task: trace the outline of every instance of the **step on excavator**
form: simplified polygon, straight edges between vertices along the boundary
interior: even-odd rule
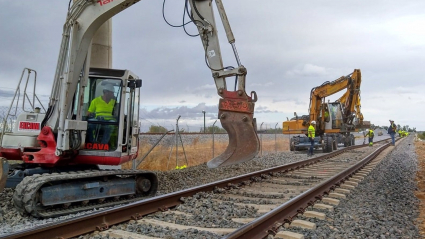
[[[321,147],[325,154],[336,150],[339,144],[346,146],[350,146],[355,144],[354,136],[352,133],[359,129],[370,127],[370,121],[363,121],[363,115],[361,112],[361,100],[360,96],[361,74],[360,69],[355,69],[352,73],[341,77],[331,82],[328,81],[319,86],[312,88],[310,95],[309,115],[298,116],[296,112],[294,114],[295,117],[283,122],[283,134],[294,135],[290,140],[290,150],[295,151],[304,150],[309,148],[311,144],[307,136],[307,132],[311,121],[316,121],[314,145],[316,149]],[[347,90],[339,99],[334,102],[326,102],[326,97],[330,96],[343,90]]]
[[[54,217],[100,207],[110,206],[154,196],[160,183],[153,172],[138,170],[123,170],[119,169],[101,170],[99,165],[116,166],[136,159],[138,155],[140,89],[143,81],[130,70],[90,68],[90,51],[92,38],[101,25],[113,16],[134,5],[140,0],[76,0],[69,9],[63,30],[61,46],[48,107],[44,110],[36,106],[40,101],[35,94],[36,78],[36,71],[28,68],[24,69],[8,113],[3,122],[0,151],[0,190],[7,188],[15,188],[13,202],[19,212],[41,218]],[[212,0],[185,0],[185,11],[198,30],[204,49],[205,62],[211,70],[220,100],[218,115],[222,125],[229,135],[229,144],[224,153],[206,163],[209,168],[213,168],[240,163],[250,160],[256,156],[260,147],[253,116],[257,94],[253,91],[249,96],[245,90],[245,79],[248,71],[241,63],[235,47],[235,39],[232,32],[221,0],[215,0],[228,40],[232,46],[238,67],[223,67],[223,63],[212,6]],[[235,77],[235,89],[228,90],[226,84],[227,77]],[[22,108],[18,108],[20,85],[24,87],[24,94]],[[34,84],[32,100],[26,92],[27,86]],[[93,105],[93,101],[100,102],[98,106]]]

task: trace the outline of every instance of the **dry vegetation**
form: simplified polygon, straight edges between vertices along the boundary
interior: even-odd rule
[[[173,148],[159,145],[148,155],[138,168],[139,169],[157,171],[164,171],[176,169],[176,166],[195,166],[206,162],[213,158],[213,145],[212,140],[201,143],[200,141],[195,139],[191,145],[184,145],[184,153],[181,144],[177,151],[177,162],[176,159],[176,150],[174,146]],[[275,140],[263,140],[262,144],[263,146],[262,152],[259,153],[265,154],[272,153],[276,151],[280,152],[289,150],[289,144],[287,139],[278,138],[275,145]],[[214,146],[214,155],[215,157],[221,154],[226,149],[228,142],[219,142],[215,141]],[[152,146],[145,141],[141,141],[139,149],[139,158],[145,155]],[[131,168],[131,162],[123,165],[123,168]]]
[[[418,169],[416,177],[417,183],[418,188],[415,194],[417,198],[421,201],[420,206],[420,214],[418,220],[421,235],[425,237],[425,142],[423,141],[418,141],[415,143],[415,147],[418,161]]]

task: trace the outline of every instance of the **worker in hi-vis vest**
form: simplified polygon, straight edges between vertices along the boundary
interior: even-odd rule
[[[365,136],[363,137],[369,136],[369,146],[373,146],[373,142],[374,132],[372,129],[367,129],[366,132],[367,132]]]
[[[308,129],[308,137],[310,141],[311,144],[310,147],[308,154],[308,156],[312,156],[313,154],[314,145],[315,131],[316,122],[315,121],[311,121],[311,123]]]

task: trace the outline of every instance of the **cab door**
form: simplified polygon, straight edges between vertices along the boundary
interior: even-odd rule
[[[122,153],[126,155],[132,155],[132,159],[137,156],[138,148],[139,126],[139,117],[140,95],[140,88],[143,82],[139,79],[130,79],[127,81],[127,85],[125,93],[125,99],[124,120],[122,148]]]

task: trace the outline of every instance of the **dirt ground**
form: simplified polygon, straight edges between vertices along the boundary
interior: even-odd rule
[[[418,169],[416,177],[416,179],[418,187],[418,191],[415,192],[416,197],[421,200],[420,207],[420,214],[418,219],[418,223],[420,230],[421,235],[425,238],[425,142],[423,141],[419,141],[415,142],[415,148],[417,156],[418,162]]]

